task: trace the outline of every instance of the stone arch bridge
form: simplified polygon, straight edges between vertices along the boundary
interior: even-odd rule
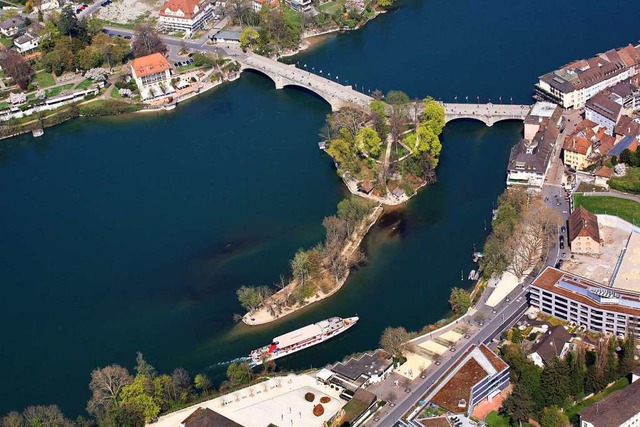
[[[370,103],[374,99],[366,95],[355,90],[350,86],[343,85],[323,77],[298,68],[293,65],[289,65],[255,54],[250,54],[237,59],[243,69],[255,70],[267,76],[274,82],[277,89],[283,88],[286,86],[294,86],[301,87],[316,94],[330,104],[332,111],[336,111],[345,106],[350,104],[354,104],[366,110],[370,109]]]
[[[496,122],[507,120],[524,120],[530,111],[532,107],[531,105],[495,104],[490,103],[486,104],[450,103],[442,103],[445,110],[445,123],[455,120],[462,119],[471,119],[480,121],[484,123],[488,126],[492,126]]]

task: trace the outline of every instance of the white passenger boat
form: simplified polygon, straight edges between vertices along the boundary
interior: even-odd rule
[[[251,365],[255,366],[260,364],[264,361],[271,361],[294,353],[325,341],[345,331],[350,328],[358,322],[359,318],[357,317],[342,318],[338,317],[333,317],[304,327],[274,338],[271,344],[252,351],[249,356]]]

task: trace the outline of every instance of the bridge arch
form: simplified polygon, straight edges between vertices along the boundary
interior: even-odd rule
[[[337,109],[335,105],[331,102],[331,100],[320,91],[316,90],[312,87],[293,81],[283,78],[279,76],[273,76],[268,72],[264,70],[257,67],[253,67],[246,64],[241,70],[248,70],[265,76],[269,78],[275,85],[276,89],[282,89],[287,86],[291,87],[295,87],[316,96],[324,101],[329,104],[333,112]]]
[[[471,120],[478,121],[490,127],[492,123],[487,121],[486,117],[482,116],[472,115],[470,116],[460,116],[446,117],[445,119],[445,123],[449,123],[453,121],[460,120]]]

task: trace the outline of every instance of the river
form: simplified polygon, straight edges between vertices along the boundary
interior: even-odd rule
[[[333,297],[272,325],[252,328],[233,324],[232,315],[241,312],[234,291],[243,284],[258,285],[276,282],[297,248],[311,246],[322,238],[321,218],[332,214],[345,191],[328,157],[317,148],[318,134],[329,106],[312,94],[296,89],[275,90],[270,79],[249,73],[168,113],[111,118],[75,120],[49,130],[37,141],[26,135],[0,143],[0,280],[3,286],[0,314],[5,340],[0,353],[0,414],[32,404],[58,403],[69,416],[82,413],[87,398],[90,370],[113,362],[132,368],[138,349],[162,372],[181,366],[219,378],[225,370],[215,364],[244,354],[278,334],[328,316],[359,314],[361,323],[342,336],[281,361],[282,367],[293,368],[320,366],[354,352],[375,348],[383,327],[398,324],[414,330],[447,315],[449,288],[470,285],[465,279],[471,267],[471,245],[483,243],[492,202],[502,190],[509,149],[521,137],[522,123],[506,122],[488,128],[478,122],[458,121],[445,127],[438,183],[424,190],[404,209],[385,216],[364,241],[370,264],[353,273],[346,285]],[[404,89],[412,98],[430,95],[451,102],[454,97],[520,103],[529,101],[537,76],[561,64],[637,40],[635,22],[640,4],[631,0],[615,1],[604,12],[596,0],[586,0],[577,8],[559,7],[556,1],[522,2],[495,0],[485,2],[408,0],[359,31],[329,38],[309,51],[290,59],[369,90]]]

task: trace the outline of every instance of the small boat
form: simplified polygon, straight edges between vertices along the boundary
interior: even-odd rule
[[[286,356],[313,346],[323,342],[346,331],[357,323],[359,319],[358,317],[341,318],[339,317],[333,317],[304,327],[274,338],[270,344],[252,351],[249,356],[251,366],[256,366],[264,362],[274,360]]]
[[[475,270],[471,270],[468,276],[468,280],[473,280],[474,276],[476,275],[476,271]]]
[[[37,128],[39,129],[33,129],[32,131],[32,135],[35,137],[39,137],[43,135],[44,134],[44,130],[41,128]]]

